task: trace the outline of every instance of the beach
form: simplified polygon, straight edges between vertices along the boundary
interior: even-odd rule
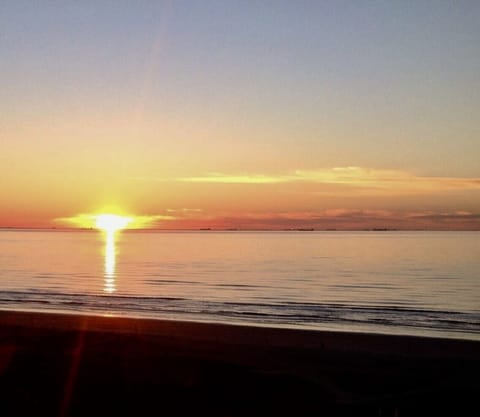
[[[302,330],[221,324],[101,316],[2,311],[0,315],[0,387],[3,415],[50,415],[71,416],[94,415],[319,415],[446,415],[464,410],[462,415],[472,415],[477,408],[480,391],[480,343],[476,341],[376,334]]]

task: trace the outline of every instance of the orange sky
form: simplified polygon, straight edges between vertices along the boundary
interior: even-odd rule
[[[349,9],[334,4],[304,3],[297,5],[280,2],[267,8],[255,3],[218,2],[181,4],[161,1],[153,3],[106,5],[73,4],[24,7],[21,2],[7,2],[0,15],[0,207],[0,227],[70,227],[76,224],[64,219],[106,211],[143,217],[142,227],[168,228],[277,228],[362,229],[375,228],[480,230],[480,79],[479,28],[480,8],[471,3],[430,8],[420,4],[375,5],[352,2]]]
[[[480,196],[480,179],[452,177],[423,177],[392,170],[375,170],[356,167],[345,167],[312,171],[295,171],[282,174],[240,174],[232,175],[217,173],[194,177],[130,177],[112,178],[111,184],[102,183],[96,176],[92,178],[85,173],[77,178],[64,178],[60,175],[41,175],[18,186],[20,174],[16,175],[16,187],[11,187],[7,192],[9,200],[3,204],[0,213],[3,226],[40,227],[74,227],[79,225],[64,219],[81,214],[107,212],[144,216],[141,227],[172,228],[272,228],[276,229],[309,227],[320,228],[359,229],[384,227],[393,228],[478,229],[479,217],[475,212]]]

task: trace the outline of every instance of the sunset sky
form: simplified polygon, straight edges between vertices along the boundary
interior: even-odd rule
[[[141,227],[168,228],[327,228],[350,229],[379,228],[480,229],[480,1],[146,1],[41,1],[1,1],[0,7],[0,227],[78,227],[71,217],[104,212],[138,216]]]

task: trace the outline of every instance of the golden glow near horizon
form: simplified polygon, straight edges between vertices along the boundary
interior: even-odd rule
[[[139,229],[148,228],[155,224],[156,222],[164,220],[172,220],[176,217],[169,215],[144,215],[140,216],[128,215],[123,215],[122,211],[117,209],[104,213],[87,214],[83,213],[70,217],[64,217],[55,219],[55,222],[68,225],[75,228],[92,229],[94,228],[107,231],[109,230],[132,229]]]

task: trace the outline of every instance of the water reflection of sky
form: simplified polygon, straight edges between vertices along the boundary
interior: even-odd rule
[[[473,328],[477,340],[480,285],[477,274],[480,269],[480,236],[477,232],[206,232],[60,231],[10,231],[0,231],[0,289],[3,299],[0,305],[18,308],[43,308],[65,310],[124,311],[127,315],[148,311],[160,318],[168,310],[202,315],[208,302],[213,312],[225,312],[223,317],[241,317],[244,310],[262,317],[273,314],[279,321],[305,320],[314,325],[322,326],[326,320],[336,322],[337,306],[344,313],[347,306],[350,318],[361,310],[361,317],[374,320],[388,318],[389,322],[404,320],[412,327],[421,321],[435,324],[443,332],[453,328]],[[470,314],[463,318],[458,312]],[[440,330],[431,331],[437,335]]]

